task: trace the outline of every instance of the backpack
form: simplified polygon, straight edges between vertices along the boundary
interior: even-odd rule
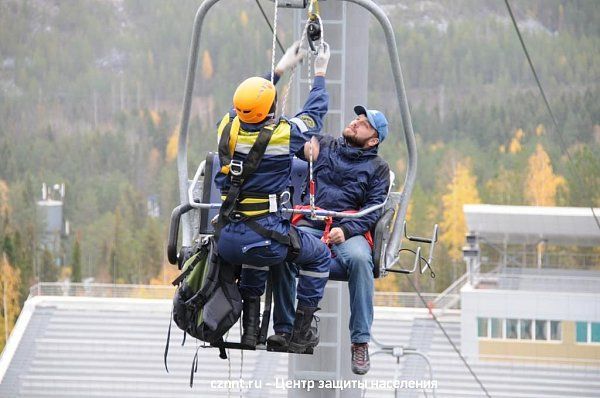
[[[203,341],[217,345],[223,341],[223,336],[239,320],[242,310],[242,300],[236,280],[239,272],[239,268],[228,264],[221,264],[216,248],[216,243],[212,236],[203,241],[193,250],[190,258],[184,263],[181,274],[171,283],[177,287],[173,300],[172,319],[179,328],[185,332],[184,336],[189,335]],[[169,345],[171,324],[169,329],[165,351],[165,367],[168,371],[166,359]],[[220,349],[220,358],[226,358],[224,349]]]

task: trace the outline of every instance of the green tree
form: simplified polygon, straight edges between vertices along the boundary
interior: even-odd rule
[[[54,255],[48,249],[44,249],[41,256],[40,273],[40,282],[54,282],[58,280],[58,267],[55,260]]]
[[[2,301],[2,305],[0,309],[0,350],[3,348],[20,311],[19,289],[20,279],[19,270],[13,267],[9,262],[6,253],[2,252],[0,259],[0,298]]]
[[[73,247],[71,259],[71,271],[72,269],[71,277],[72,282],[82,282],[81,250],[79,238],[76,238]]]
[[[140,253],[140,259],[137,261],[142,261],[142,282],[147,283],[153,278],[158,276],[162,270],[164,254],[164,244],[165,238],[161,232],[160,224],[157,220],[149,218],[144,229],[142,249]]]
[[[573,206],[589,207],[591,206],[600,207],[600,151],[594,151],[586,146],[577,151],[573,156],[573,163],[569,163],[568,174],[569,177],[567,182],[570,195],[570,201]]]

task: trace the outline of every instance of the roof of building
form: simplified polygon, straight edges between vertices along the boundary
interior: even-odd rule
[[[239,380],[241,356],[239,351],[230,351],[231,361],[218,359],[215,349],[198,349],[198,367],[193,388],[189,387],[190,367],[197,348],[202,346],[189,337],[184,347],[180,345],[182,334],[173,324],[168,361],[170,373],[164,370],[163,356],[171,304],[169,300],[111,298],[47,297],[40,296],[28,299],[0,361],[0,397],[103,397],[154,398],[198,396],[207,391],[205,396],[286,397],[287,391],[275,385],[274,378],[287,378],[287,354],[244,351],[241,377],[245,380],[263,380],[263,389],[244,391],[242,395],[238,389],[211,389],[210,380]],[[483,393],[441,332],[423,309],[376,307],[373,336],[387,344],[412,346],[429,356],[438,386],[437,397],[482,397]],[[600,368],[556,365],[486,362],[469,359],[471,365],[493,397],[596,397],[600,387]],[[427,368],[421,358],[414,356],[404,357],[398,366],[394,357],[376,354],[371,346],[372,368],[366,380],[427,379]],[[457,311],[450,311],[441,320],[454,342],[460,347],[460,321]],[[367,390],[366,397],[389,397],[393,392],[386,390]],[[402,396],[423,396],[419,390],[401,390]],[[229,338],[234,341],[240,337],[237,325],[232,328]]]
[[[474,232],[488,241],[495,243],[520,244],[533,244],[545,239],[549,244],[587,246],[600,246],[600,229],[590,208],[557,207],[523,206],[512,206],[481,204],[463,205],[464,213],[469,231]],[[600,216],[600,209],[594,209],[596,215]]]
[[[486,274],[479,274],[474,277],[477,281],[476,288],[483,289],[518,290],[525,291],[534,291],[551,293],[585,293],[598,294],[600,291],[600,271],[567,269],[542,269],[520,268],[515,267],[511,268],[504,268],[501,272]]]

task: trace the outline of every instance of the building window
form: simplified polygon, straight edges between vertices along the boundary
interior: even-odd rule
[[[548,321],[544,320],[535,320],[535,340],[548,340]]]
[[[532,326],[532,321],[530,320],[521,319],[520,322],[520,339],[529,340],[533,339],[532,338],[532,334],[531,330]]]
[[[489,337],[488,328],[488,318],[478,318],[478,337],[483,338],[487,338]]]
[[[550,321],[550,340],[553,340],[558,341],[562,340],[561,326],[561,322],[559,321]]]
[[[591,342],[596,343],[600,343],[600,323],[591,323]]]
[[[576,322],[576,342],[581,343],[600,343],[600,323],[588,322]]]
[[[517,339],[519,338],[518,333],[519,328],[518,327],[518,320],[516,319],[507,319],[506,322],[506,332],[505,334],[507,339]]]
[[[586,322],[577,322],[576,325],[576,341],[579,343],[587,343],[588,341],[588,323]]]
[[[502,319],[496,318],[491,318],[491,338],[501,338],[503,337],[502,332]]]
[[[561,321],[536,320],[526,319],[513,319],[487,318],[477,317],[477,330],[479,338],[522,340],[551,341],[562,341]],[[596,342],[600,343],[600,323],[596,323],[578,322],[577,329],[577,342]]]

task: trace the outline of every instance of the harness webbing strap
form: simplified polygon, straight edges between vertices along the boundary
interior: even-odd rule
[[[268,199],[265,202],[261,203],[238,203],[236,206],[236,210],[243,213],[246,212],[269,212],[270,206]]]
[[[278,242],[284,245],[289,246],[291,242],[289,236],[285,235],[273,230],[268,229],[264,227],[253,219],[244,220],[245,224],[253,230],[260,235],[266,237],[264,238],[269,238]]]
[[[274,125],[270,125],[262,128],[248,154],[243,162],[243,166],[241,171],[241,175],[235,176],[230,173],[230,187],[226,197],[222,204],[219,215],[219,219],[215,231],[217,236],[235,208],[237,200],[241,192],[241,188],[246,178],[256,171],[263,157],[274,131]],[[226,145],[222,143],[225,141],[224,131],[219,144],[219,151],[221,154],[221,149]],[[221,165],[224,165],[223,160],[221,160]]]
[[[256,171],[265,153],[275,129],[275,125],[264,126],[260,131],[259,134],[242,164],[240,176],[229,173],[230,179],[230,187],[220,209],[218,221],[215,230],[215,235],[218,239],[221,230],[229,219],[232,213],[236,208],[238,199],[241,193],[241,188],[246,178]],[[285,235],[273,230],[267,229],[257,222],[247,217],[244,221],[246,225],[262,236],[276,241],[284,245],[288,246],[288,252],[286,257],[286,261],[291,261],[297,257],[300,251],[301,242],[297,232],[294,227],[291,228],[289,234]],[[227,125],[221,137],[219,144],[219,153],[225,152],[226,142]],[[226,156],[220,157],[221,165],[226,161]]]
[[[173,309],[171,309],[171,312],[169,326],[168,330],[167,337],[164,354],[164,362],[165,368],[167,373],[169,373],[167,361],[168,354],[170,342],[171,327],[173,319]]]
[[[259,344],[266,344],[269,327],[271,311],[273,291],[272,292],[273,280],[273,276],[270,272],[267,280],[265,296],[265,301],[261,324],[260,329],[258,341]]]
[[[258,136],[251,149],[247,155],[244,161],[244,169],[242,174],[242,178],[244,179],[251,174],[255,172],[259,165],[266,151],[268,145],[270,141],[275,129],[275,125],[270,125],[262,128]]]
[[[221,172],[224,174],[229,174],[230,163],[233,157],[238,138],[240,125],[238,116],[231,120],[224,128],[219,142],[218,149],[219,158],[221,165]]]
[[[292,225],[287,236],[276,231],[267,229],[253,219],[247,219],[243,221],[247,224],[246,225],[260,235],[278,242],[281,244],[288,246],[288,252],[285,261],[290,262],[294,261],[300,252],[301,246],[300,238],[295,227]]]

